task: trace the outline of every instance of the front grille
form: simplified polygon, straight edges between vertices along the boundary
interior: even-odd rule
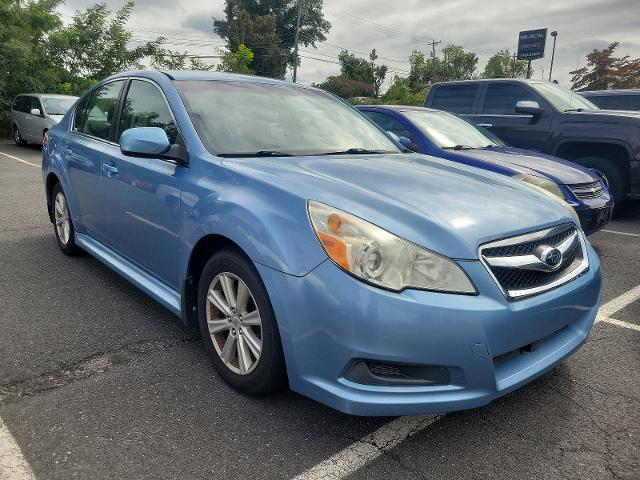
[[[578,184],[568,185],[572,191],[578,198],[583,199],[591,199],[600,197],[604,195],[604,191],[601,182],[597,181],[595,182]]]
[[[588,261],[582,235],[574,225],[568,224],[549,229],[489,243],[480,247],[480,257],[508,299],[514,300],[538,294],[564,284],[588,270]],[[555,258],[557,262],[545,261],[551,251],[555,255],[560,251],[561,257]]]

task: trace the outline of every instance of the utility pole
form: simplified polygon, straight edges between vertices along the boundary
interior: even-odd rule
[[[435,51],[435,46],[441,43],[441,41],[437,41],[433,40],[431,41],[426,44],[432,46],[432,53],[431,55],[434,60],[436,58]]]
[[[554,61],[556,45],[556,41],[558,33],[557,31],[552,31],[551,34],[554,40],[553,45],[552,55],[549,73],[549,82],[551,82],[552,78],[552,73]]]
[[[295,34],[294,47],[294,55],[293,78],[292,76],[293,83],[296,83],[297,77],[297,68],[299,59],[298,55],[299,33],[301,20],[302,8],[302,0],[298,0],[297,4],[297,17]]]

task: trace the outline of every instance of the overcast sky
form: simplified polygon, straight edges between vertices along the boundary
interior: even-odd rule
[[[553,2],[524,0],[409,0],[325,0],[324,13],[332,26],[325,43],[302,49],[303,58],[298,73],[299,82],[307,84],[324,80],[327,76],[337,74],[339,66],[334,63],[341,48],[366,53],[374,47],[393,73],[406,74],[409,68],[407,58],[414,49],[431,52],[427,43],[433,39],[442,41],[435,51],[448,44],[462,45],[465,49],[475,51],[479,58],[478,71],[482,70],[488,58],[499,49],[516,50],[518,31],[541,28],[558,31],[553,77],[565,85],[570,86],[569,71],[585,64],[585,54],[595,48],[602,49],[615,40],[619,42],[618,55],[628,54],[635,58],[640,57],[640,0],[557,0]],[[201,55],[216,54],[216,47],[225,45],[223,41],[212,33],[212,17],[222,17],[224,0],[197,2],[186,0],[137,0],[130,25],[138,41],[155,38],[159,35],[167,37],[167,48]],[[548,77],[552,40],[549,36],[546,57],[533,62],[534,78]],[[79,0],[69,0],[60,10],[66,23],[75,9],[82,9],[96,2]],[[111,9],[118,9],[125,0],[105,0]]]

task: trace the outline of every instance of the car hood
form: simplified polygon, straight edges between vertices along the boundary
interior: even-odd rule
[[[585,110],[581,111],[564,112],[565,115],[569,114],[569,115],[583,118],[588,117],[594,117],[594,119],[604,120],[608,119],[612,121],[617,121],[636,120],[640,123],[640,112],[636,111],[618,110]]]
[[[49,117],[57,123],[59,123],[64,117],[64,115],[49,115]]]
[[[575,163],[540,153],[509,147],[465,150],[456,153],[457,155],[484,162],[492,166],[501,167],[511,170],[513,174],[531,174],[546,177],[557,183],[568,185],[593,182],[598,181],[598,177],[588,169]]]
[[[539,229],[573,220],[568,210],[545,195],[501,175],[446,160],[419,154],[316,156],[277,158],[224,158],[224,164],[280,189],[285,189],[304,201],[313,199],[354,214],[408,240],[453,258],[464,259],[476,259],[479,245],[489,241]]]

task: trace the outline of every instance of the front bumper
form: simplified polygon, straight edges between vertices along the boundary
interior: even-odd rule
[[[590,235],[606,227],[610,220],[613,212],[613,202],[609,202],[607,205],[599,208],[575,208],[579,218],[581,226],[586,235]]]
[[[589,244],[590,268],[585,274],[558,288],[540,295],[515,302],[508,302],[480,261],[459,261],[480,292],[476,297],[411,290],[395,293],[369,286],[346,274],[328,260],[304,277],[294,277],[257,264],[269,293],[279,325],[291,389],[346,413],[361,415],[399,415],[444,412],[482,406],[530,381],[555,366],[585,342],[596,316],[601,288],[600,267],[597,256]],[[448,366],[451,384],[434,386],[405,386],[365,385],[347,380],[344,375],[357,359],[384,362]],[[527,352],[518,350],[533,345]]]

